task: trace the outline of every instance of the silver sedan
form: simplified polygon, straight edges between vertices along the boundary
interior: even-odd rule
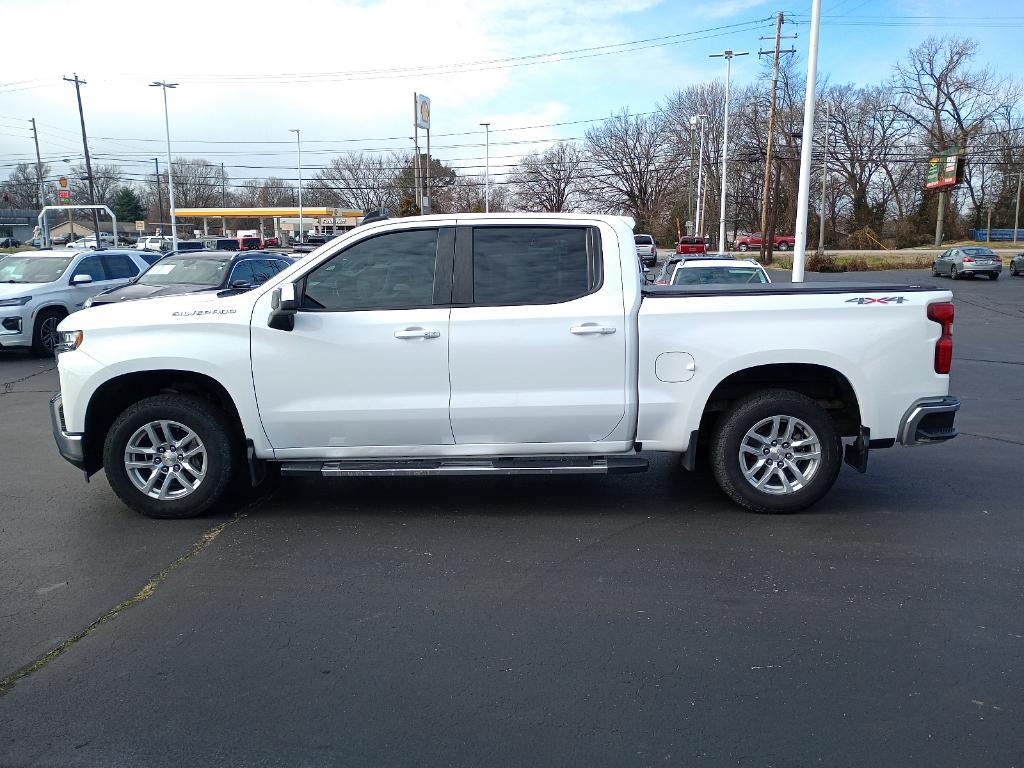
[[[935,276],[947,275],[955,279],[983,274],[994,280],[1000,276],[1002,269],[1002,258],[990,248],[977,246],[962,247],[952,248],[946,251],[933,262],[933,272]]]

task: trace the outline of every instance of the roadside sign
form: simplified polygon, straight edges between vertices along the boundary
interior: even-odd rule
[[[63,176],[59,178],[59,185],[62,189],[66,189],[68,186],[68,179]]]
[[[145,231],[145,221],[135,220],[135,231],[140,233]]]
[[[952,147],[930,158],[926,176],[925,189],[941,189],[954,186],[962,179],[962,155],[959,147]]]

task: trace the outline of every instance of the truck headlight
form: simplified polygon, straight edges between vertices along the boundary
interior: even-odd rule
[[[74,331],[63,331],[59,332],[59,340],[54,349],[54,353],[68,352],[73,351],[81,345],[84,339],[84,332],[79,330]]]
[[[22,297],[4,299],[0,300],[0,307],[25,306],[32,298],[32,296],[26,296]]]

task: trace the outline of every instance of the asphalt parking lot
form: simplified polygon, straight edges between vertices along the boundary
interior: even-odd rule
[[[808,513],[779,517],[751,515],[729,504],[708,477],[681,473],[663,459],[648,474],[602,478],[285,481],[272,495],[197,521],[150,521],[121,506],[100,474],[89,484],[54,451],[45,404],[58,385],[52,361],[0,352],[0,681],[0,766],[395,765],[1022,766],[1024,760],[1024,279],[952,281],[909,272],[841,275],[833,279],[937,283],[953,288],[957,300],[952,392],[963,400],[959,438],[943,446],[874,452],[866,476],[845,468],[832,494]]]

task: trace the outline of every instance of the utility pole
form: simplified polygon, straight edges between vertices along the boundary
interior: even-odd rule
[[[710,57],[724,57],[727,65],[726,72],[723,129],[723,141],[721,183],[720,218],[718,250],[720,254],[726,254],[726,212],[727,178],[728,132],[729,105],[731,72],[731,61],[734,56],[748,55],[750,52],[737,52],[727,49],[721,54],[711,54]]]
[[[298,224],[299,230],[299,243],[303,243],[303,213],[302,194],[301,149],[301,129],[288,129],[296,134],[297,146],[297,160],[298,182],[298,202],[299,220]]]
[[[828,170],[828,140],[830,117],[830,104],[826,103],[825,121],[823,143],[823,157],[822,176],[821,195],[819,207],[819,234],[818,253],[824,255],[825,222],[825,211],[826,185]]]
[[[694,226],[693,189],[693,177],[694,153],[696,145],[695,138],[695,132],[698,122],[697,117],[692,115],[689,120],[690,124],[691,149],[690,156],[690,162],[688,172],[688,217],[690,226]],[[678,236],[678,221],[677,223],[677,238]]]
[[[694,235],[703,237],[704,203],[704,183],[703,170],[704,148],[704,134],[706,115],[700,115],[694,116],[700,125],[699,136],[698,165],[697,196],[698,200],[696,215],[694,222]]]
[[[777,99],[777,87],[781,53],[795,53],[795,47],[785,51],[780,50],[781,39],[796,39],[796,35],[787,36],[783,38],[781,31],[784,20],[784,14],[780,11],[777,15],[776,23],[775,44],[773,51],[759,51],[758,56],[773,55],[773,61],[768,129],[762,201],[760,232],[760,259],[764,264],[768,253],[766,233],[769,204],[769,191],[771,187],[771,177],[775,118]],[[761,36],[761,40],[770,39]]]
[[[163,221],[163,206],[161,185],[159,167],[159,158],[153,158],[155,164],[156,180],[156,187],[158,199],[158,217],[161,228]]]
[[[820,10],[821,0],[812,0],[803,125],[795,236],[792,271],[792,282],[803,282],[806,253],[807,227],[807,215],[809,198],[811,153],[813,145],[813,125],[815,106],[816,73],[820,24]]]
[[[88,83],[78,78],[75,72],[73,78],[64,77],[63,80],[74,83],[80,119],[86,168],[88,178],[89,200],[90,205],[96,205],[94,181],[84,119],[84,115],[80,91],[80,86]],[[101,248],[98,210],[93,207],[94,231],[97,249]]]
[[[41,210],[46,203],[42,174],[42,166],[35,118],[31,118],[36,157],[37,185],[37,207]],[[48,217],[44,215],[42,232],[40,234],[42,245],[47,246],[51,243],[48,232]]]
[[[1018,173],[1018,181],[1016,197],[1014,225],[1013,244],[1016,245],[1018,241],[1018,233],[1022,180],[1024,180],[1024,171]]]
[[[483,122],[479,124],[485,128],[485,213],[489,213],[490,187],[489,150],[489,132],[490,122]]]
[[[222,190],[222,208],[227,208],[226,181],[225,166],[223,162],[221,164]],[[226,217],[222,216],[221,218],[222,230],[222,236],[227,237],[226,222]]]

